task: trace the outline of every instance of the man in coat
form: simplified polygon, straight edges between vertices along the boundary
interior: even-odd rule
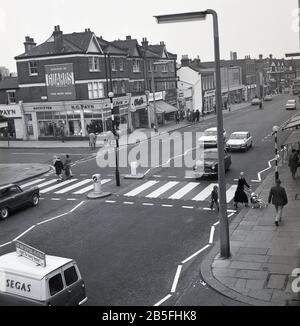
[[[281,182],[278,178],[276,181],[276,186],[272,187],[269,194],[269,200],[268,198],[269,205],[272,201],[272,203],[275,207],[276,211],[275,225],[279,227],[279,222],[281,222],[282,218],[283,207],[287,205],[288,203],[287,195],[285,189],[281,186]]]
[[[59,182],[63,180],[62,172],[64,168],[63,164],[60,158],[61,157],[57,157],[55,162],[54,165],[57,177],[58,177],[58,180],[57,181]]]
[[[291,154],[289,158],[289,164],[288,164],[290,168],[292,175],[292,177],[295,181],[296,177],[295,176],[298,168],[299,156],[297,151],[295,150],[297,149],[293,149]]]

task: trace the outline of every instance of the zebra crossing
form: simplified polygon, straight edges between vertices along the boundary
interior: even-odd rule
[[[150,199],[158,199],[181,200],[189,200],[197,202],[202,202],[210,200],[212,190],[214,186],[219,185],[215,183],[207,184],[208,183],[195,182],[159,181],[149,180],[138,184],[128,192],[124,193],[123,192],[123,196],[130,198],[134,197],[138,197]],[[237,185],[226,185],[226,191],[227,203],[230,203],[234,198],[235,192],[237,188]]]
[[[37,179],[24,184],[21,184],[21,188],[24,189],[35,186],[40,189],[40,194],[43,195],[51,194],[60,195],[70,194],[75,195],[82,195],[86,194],[94,188],[93,181],[89,179],[80,180],[76,178],[74,178],[58,183],[56,178],[48,180],[45,178],[40,178],[42,179]],[[103,179],[101,182],[102,185],[109,183],[113,179]]]

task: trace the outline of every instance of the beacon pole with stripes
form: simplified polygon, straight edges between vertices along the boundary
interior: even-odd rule
[[[115,151],[116,167],[115,173],[116,179],[116,184],[119,188],[120,184],[120,178],[119,167],[118,158],[119,140],[119,136],[117,131],[115,127],[116,126],[114,113],[114,109],[113,100],[114,94],[113,92],[109,92],[108,96],[109,96],[111,104],[111,108],[112,124],[112,131],[115,137],[116,143]]]
[[[278,180],[279,179],[278,164],[278,135],[279,127],[277,126],[273,126],[273,134],[275,137],[275,180]]]

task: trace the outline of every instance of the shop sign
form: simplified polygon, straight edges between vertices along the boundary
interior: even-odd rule
[[[7,118],[20,118],[22,116],[21,113],[20,107],[17,105],[0,105],[0,116],[3,116]]]
[[[18,255],[22,256],[43,267],[47,266],[46,265],[46,257],[45,253],[42,252],[19,241],[16,241],[16,251]]]
[[[52,106],[36,106],[38,107],[33,107],[33,110],[36,111],[48,111],[53,109]]]
[[[165,93],[164,91],[162,92],[156,92],[155,95],[155,99],[156,101],[160,100],[164,100],[165,98]],[[154,102],[154,100],[153,93],[150,93],[149,96],[149,102]]]
[[[73,105],[71,105],[71,108],[74,110],[80,110],[80,109],[84,110],[88,110],[95,109],[95,106],[93,105],[77,104]]]
[[[0,122],[0,128],[7,128],[8,127],[8,123],[6,122]]]
[[[50,101],[76,100],[75,81],[73,69],[73,64],[67,62],[67,64],[45,65],[45,75],[48,97],[49,102]]]
[[[206,91],[204,97],[215,96],[215,90],[211,91]]]
[[[146,95],[144,95],[140,96],[132,97],[131,100],[130,110],[131,112],[135,112],[137,110],[146,108],[147,104]]]

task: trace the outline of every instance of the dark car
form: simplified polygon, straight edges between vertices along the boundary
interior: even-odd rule
[[[39,188],[35,187],[27,190],[22,190],[18,185],[14,184],[10,184],[8,185],[0,187],[0,219],[6,219],[10,214],[12,212],[16,210],[29,204],[35,207],[39,204]]]
[[[195,176],[196,178],[200,178],[203,176],[218,176],[218,151],[217,147],[212,149],[208,149],[204,150],[204,162],[197,162],[197,164],[194,168]],[[231,156],[225,149],[224,154],[225,171],[228,171],[230,168],[232,163],[231,158]]]

